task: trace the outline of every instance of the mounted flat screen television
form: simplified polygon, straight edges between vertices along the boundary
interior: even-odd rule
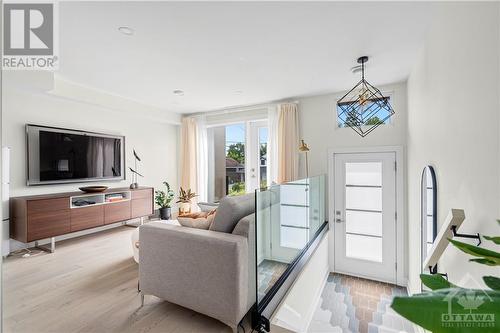
[[[125,147],[125,138],[121,136],[88,132],[70,129],[65,129],[33,125],[26,125],[27,139],[28,175],[27,185],[36,185],[98,181],[109,180],[121,180],[125,179],[124,151]]]

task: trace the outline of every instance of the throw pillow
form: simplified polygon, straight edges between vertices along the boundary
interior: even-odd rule
[[[178,216],[177,220],[182,226],[186,227],[202,229],[208,230],[214,219],[216,210],[213,210],[209,212],[201,212],[186,214]]]

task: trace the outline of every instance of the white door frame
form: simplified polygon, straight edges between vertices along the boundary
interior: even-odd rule
[[[407,240],[406,234],[407,226],[407,222],[405,210],[405,202],[406,198],[405,191],[405,163],[404,150],[402,146],[375,146],[373,147],[337,147],[328,149],[328,201],[329,221],[333,225],[335,216],[333,201],[335,190],[334,168],[335,166],[334,155],[344,153],[363,153],[394,152],[396,155],[396,161],[397,165],[396,172],[396,211],[397,215],[396,234],[396,250],[397,248],[396,259],[397,266],[396,273],[396,284],[402,286],[407,286],[407,279],[406,256],[408,252],[406,248]],[[329,253],[330,269],[333,273],[335,265],[334,247],[334,237],[329,237]],[[333,232],[333,228],[330,228],[331,232]]]
[[[268,127],[268,122],[265,120],[254,120],[246,122],[245,157],[245,189],[247,193],[253,193],[255,190],[260,188],[260,160],[259,151],[260,147],[259,142],[259,129],[261,128]],[[251,171],[252,168],[256,170]]]

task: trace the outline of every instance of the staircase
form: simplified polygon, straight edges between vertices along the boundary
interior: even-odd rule
[[[406,332],[411,333],[415,332],[413,324],[397,314],[390,307],[393,296],[406,295],[406,291],[402,288],[388,284],[333,273],[329,275],[316,309],[307,331],[311,333],[339,332],[346,333],[387,333]]]

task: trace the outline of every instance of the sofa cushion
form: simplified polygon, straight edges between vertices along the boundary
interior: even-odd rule
[[[210,227],[210,230],[228,233],[232,232],[236,225],[242,218],[255,212],[255,194],[253,193],[237,196],[227,196],[221,199],[219,206],[218,206],[214,221]]]

